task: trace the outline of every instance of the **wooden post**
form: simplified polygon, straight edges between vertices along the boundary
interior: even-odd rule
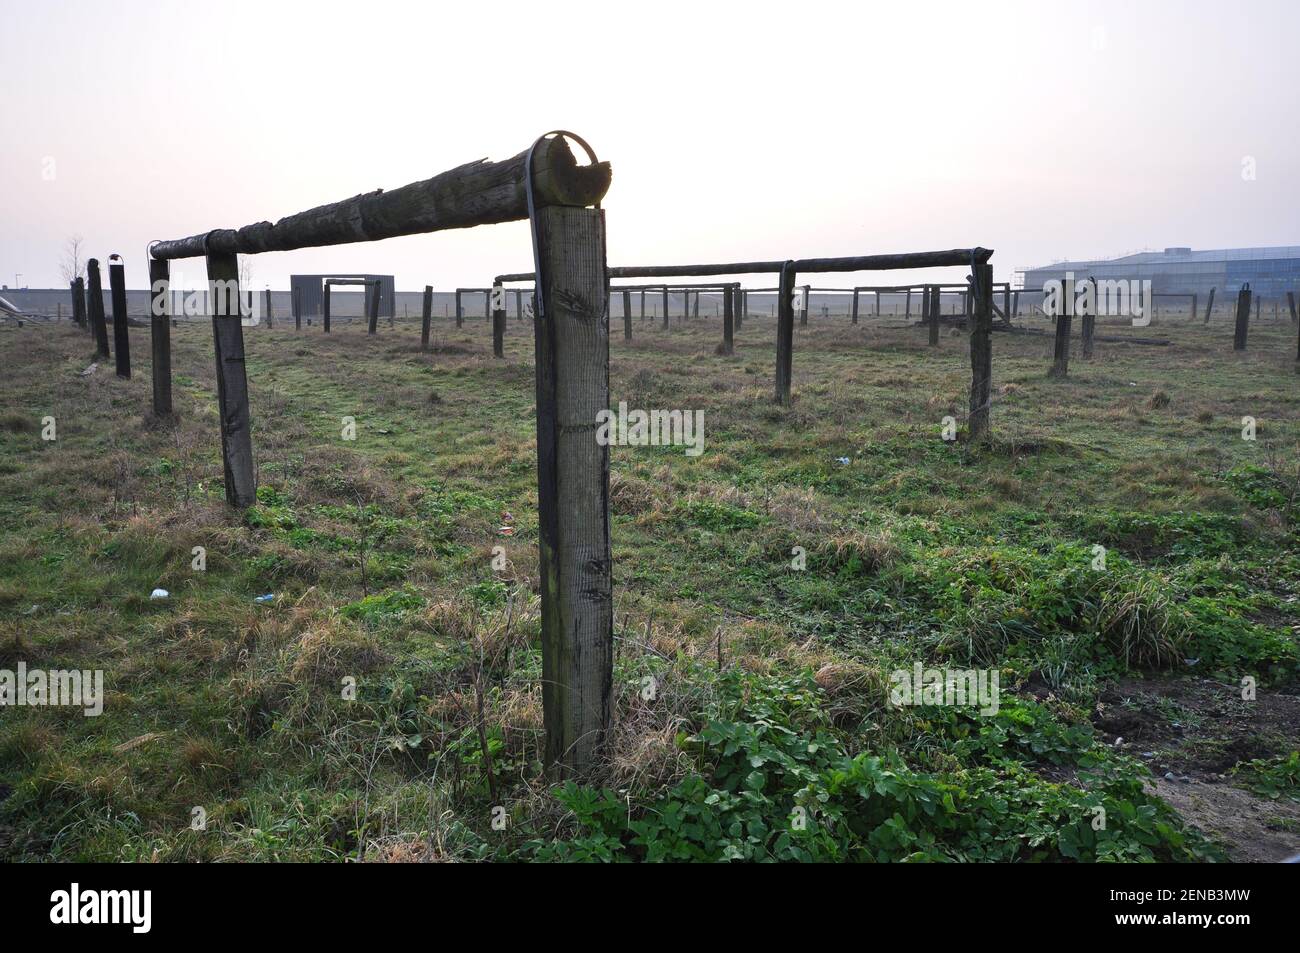
[[[421,352],[428,352],[432,313],[432,306],[433,290],[431,285],[425,285],[422,303]]]
[[[380,284],[376,282],[363,284],[363,299],[368,305],[368,335],[376,334],[379,312]],[[367,299],[365,292],[370,292]]]
[[[504,288],[499,284],[495,284],[488,295],[488,303],[490,308],[493,296],[499,295],[499,308],[492,308],[491,313],[493,340],[493,353],[496,358],[504,358],[504,336],[506,325],[505,294]]]
[[[1288,305],[1292,322],[1296,323],[1298,319],[1295,295],[1294,291],[1288,291],[1287,294]]]
[[[669,328],[669,294],[666,284],[662,289],[663,307],[662,326],[664,330]]]
[[[1019,307],[1020,291],[1016,291],[1013,296],[1013,304],[1012,306],[1015,316],[1019,316],[1020,312]]]
[[[604,213],[597,209],[550,206],[537,211],[536,230],[543,313],[535,323],[537,400],[539,563],[542,617],[543,714],[547,768],[562,776],[587,774],[597,763],[611,721],[613,646],[612,589],[609,510],[609,445],[597,439],[597,414],[609,408],[609,340]]]
[[[859,291],[855,288],[852,293],[851,312],[851,324],[856,325],[858,322],[859,300]],[[909,301],[910,299],[910,291],[909,293]]]
[[[1049,376],[1063,378],[1068,375],[1069,356],[1075,293],[1075,279],[1065,277],[1062,281],[1062,293],[1056,320],[1054,347],[1054,360]]]
[[[786,261],[782,267],[779,283],[777,309],[777,326],[775,392],[776,403],[788,407],[791,403],[793,328],[794,324],[793,301],[796,277],[793,261]]]
[[[645,305],[646,293],[645,289],[640,289],[640,309],[639,316],[642,321],[644,321],[646,317],[645,310]]]
[[[211,301],[226,500],[232,506],[243,509],[256,503],[256,484],[254,475],[250,428],[249,397],[247,384],[238,281],[238,259],[235,253],[213,253],[206,256]],[[326,286],[325,313],[328,322],[328,286]]]
[[[723,292],[723,346],[722,351],[724,355],[732,355],[734,346],[734,316],[735,304],[733,300],[733,287],[724,285]]]
[[[874,317],[880,317],[881,301],[881,294],[880,290],[875,290],[875,300]]]
[[[322,311],[323,333],[331,333],[331,285],[327,282],[323,285],[322,306]]]
[[[969,403],[968,429],[971,442],[978,442],[987,439],[990,427],[991,375],[992,288],[993,269],[990,264],[973,265],[971,286],[975,295],[975,309],[969,321],[972,376]]]
[[[462,291],[458,288],[455,292],[455,312],[456,326],[458,329],[463,327]]]
[[[1091,303],[1081,314],[1081,351],[1083,360],[1091,360],[1094,352],[1094,337],[1096,314],[1098,309],[1096,280],[1090,278],[1093,288]],[[1195,301],[1193,301],[1193,314],[1195,314]]]
[[[264,293],[265,311],[268,329],[273,328],[274,316],[271,289],[267,286]]]
[[[1233,348],[1237,351],[1244,351],[1247,345],[1248,329],[1250,317],[1251,302],[1252,294],[1248,282],[1240,289],[1238,298]]]
[[[156,417],[166,417],[173,413],[171,370],[170,328],[171,302],[169,280],[169,261],[150,258],[149,273],[151,289],[151,303],[150,314],[153,412]]]
[[[802,298],[800,312],[800,326],[806,326],[808,322],[808,311],[810,303],[810,296],[811,292],[810,285],[804,285],[802,289]]]
[[[744,309],[743,305],[747,292],[742,290],[738,282],[733,285],[733,332],[740,330],[743,324],[743,313]]]
[[[1257,324],[1260,319],[1260,308],[1262,301],[1262,296],[1253,296],[1255,303],[1255,320]]]
[[[301,331],[301,289],[295,286],[292,290],[291,298],[295,324],[295,331]]]
[[[940,314],[939,307],[939,286],[930,286],[928,290],[929,326],[929,347],[939,347]]]
[[[81,328],[86,329],[88,325],[85,303],[84,282],[83,277],[79,276],[71,283],[71,289],[73,301],[73,318]]]
[[[110,254],[109,263],[110,288],[114,320],[114,347],[116,354],[116,373],[119,378],[129,379],[131,375],[129,332],[127,313],[127,303],[124,276],[124,264],[119,256]]]
[[[910,307],[912,294],[912,290],[910,287],[906,289],[905,302],[905,318],[910,322]],[[922,286],[922,306],[923,318],[927,311],[927,298],[929,286]]]
[[[1010,315],[1011,295],[1010,284],[1008,283],[1004,286],[1003,293],[1003,320],[1010,324]]]
[[[1189,320],[1194,320],[1198,310],[1197,304],[1198,300],[1198,295],[1193,292],[1191,299],[1190,315]]]
[[[1208,297],[1207,307],[1205,312],[1204,323],[1208,325],[1213,307],[1217,287],[1212,287]]]
[[[631,290],[623,290],[622,295],[623,317],[624,339],[630,342],[633,338],[633,333],[631,311]]]
[[[699,318],[700,291],[696,291],[694,294],[694,298],[692,316],[695,320]]]

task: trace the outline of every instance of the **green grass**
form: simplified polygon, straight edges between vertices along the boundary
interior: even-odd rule
[[[1240,356],[1223,325],[1157,325],[1174,348],[1103,345],[1064,382],[1047,379],[1051,339],[995,335],[993,445],[981,449],[940,440],[940,419],[963,414],[970,369],[963,336],[945,336],[935,352],[918,331],[843,322],[796,330],[794,407],[771,404],[773,323],[756,317],[738,333],[736,357],[716,357],[717,322],[667,331],[637,322],[635,342],[612,341],[611,398],[638,407],[704,409],[706,449],[613,447],[611,455],[616,631],[616,721],[606,773],[586,788],[550,788],[542,781],[535,452],[531,333],[511,319],[505,361],[492,360],[486,323],[437,331],[435,354],[418,354],[418,327],[248,332],[248,362],[259,484],[258,505],[239,515],[224,508],[209,331],[197,324],[173,331],[177,425],[150,421],[147,336],[133,329],[136,378],[77,374],[91,359],[87,337],[68,327],[0,330],[9,361],[0,444],[0,667],[103,668],[108,696],[101,718],[50,708],[0,709],[0,852],[19,859],[669,858],[820,859],[1211,859],[1218,855],[1143,787],[1144,768],[1094,742],[1088,711],[1102,685],[1132,671],[1257,678],[1262,686],[1294,686],[1300,664],[1300,540],[1296,531],[1300,405],[1291,325],[1262,323]],[[988,722],[946,709],[889,707],[887,673],[914,663],[999,669],[1005,713]],[[800,802],[817,823],[793,833],[788,816]],[[60,439],[43,443],[37,421],[55,415]],[[1111,820],[1101,837],[1087,821],[1100,806]],[[1258,440],[1240,439],[1244,415],[1257,418]],[[341,439],[344,416],[357,419],[356,440]],[[195,807],[206,812],[206,830],[190,830]],[[206,550],[206,570],[191,569],[196,545]]]

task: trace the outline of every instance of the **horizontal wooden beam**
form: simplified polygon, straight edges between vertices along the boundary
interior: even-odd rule
[[[389,192],[379,190],[282,218],[277,223],[261,222],[235,230],[220,229],[182,239],[155,243],[150,250],[155,259],[178,259],[214,254],[248,254],[341,244],[528,219],[525,180],[526,151],[502,162],[476,161]],[[579,167],[564,137],[542,140],[533,159],[534,196],[537,207],[556,206],[586,207],[601,201],[609,186],[612,173],[608,162]]]

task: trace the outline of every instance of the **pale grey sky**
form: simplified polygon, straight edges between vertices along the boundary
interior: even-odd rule
[[[395,188],[475,158],[505,159],[556,126],[582,133],[615,170],[607,207],[610,263],[624,265],[866,254],[982,244],[996,249],[995,274],[1057,258],[1114,255],[1143,248],[1299,244],[1300,146],[1296,47],[1300,6],[1290,0],[1075,2],[644,3],[351,3],[0,0],[0,284],[61,287],[58,264],[66,237],[80,233],[91,256],[125,255],[129,287],[146,286],[146,242],[278,217],[379,187]],[[252,258],[253,287],[285,288],[290,272],[358,271],[396,274],[398,289],[484,284],[496,273],[531,268],[527,226],[518,223]],[[203,281],[202,262],[177,262],[191,287]]]

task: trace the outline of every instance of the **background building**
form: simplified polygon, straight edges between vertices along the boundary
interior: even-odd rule
[[[1287,292],[1300,292],[1300,246],[1198,250],[1182,247],[1167,248],[1162,252],[1143,252],[1112,259],[1065,261],[1022,270],[1025,291],[1041,291],[1046,281],[1062,279],[1068,270],[1077,279],[1089,277],[1116,280],[1151,280],[1154,293],[1197,294],[1204,299],[1212,288],[1217,288],[1219,297],[1236,294],[1244,283],[1249,283],[1254,294],[1265,299],[1285,298]]]

